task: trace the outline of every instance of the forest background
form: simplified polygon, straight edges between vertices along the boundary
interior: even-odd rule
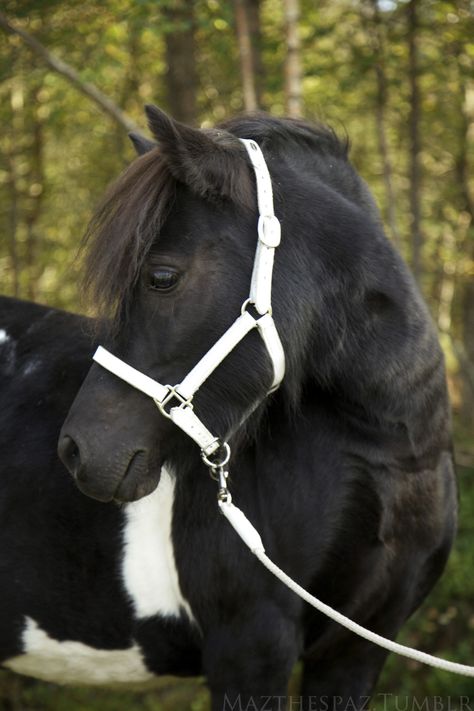
[[[106,186],[134,156],[126,134],[135,127],[146,133],[142,105],[152,101],[186,123],[207,126],[244,110],[262,109],[270,112],[323,120],[351,139],[351,159],[371,187],[384,217],[387,233],[411,266],[437,324],[447,360],[454,413],[461,498],[461,522],[456,546],[442,581],[401,635],[401,641],[465,663],[474,663],[474,269],[474,183],[470,170],[474,163],[474,6],[471,0],[109,0],[99,3],[88,0],[3,0],[0,15],[0,292],[80,312],[78,246],[92,212]],[[15,711],[86,711],[208,709],[208,697],[202,682],[163,680],[162,689],[144,694],[60,688],[0,672],[0,709]],[[406,710],[436,697],[451,698],[450,711],[474,701],[474,681],[423,668],[414,663],[391,658],[380,681],[373,708]],[[296,694],[298,669],[293,682]]]

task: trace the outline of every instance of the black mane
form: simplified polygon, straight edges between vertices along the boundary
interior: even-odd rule
[[[220,123],[219,127],[240,138],[253,138],[264,149],[271,146],[274,150],[293,150],[298,147],[316,152],[321,155],[332,156],[345,160],[348,158],[349,142],[347,138],[341,140],[332,128],[321,123],[310,123],[301,119],[272,117],[262,113],[240,116]]]

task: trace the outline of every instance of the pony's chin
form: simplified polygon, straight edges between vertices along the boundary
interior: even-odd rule
[[[99,479],[95,482],[89,478],[81,481],[80,477],[76,478],[76,483],[81,492],[91,498],[106,503],[113,501],[120,503],[126,503],[136,501],[147,496],[153,492],[157,486],[160,478],[161,467],[157,467],[155,471],[150,472],[145,462],[145,458],[143,452],[137,452],[132,458],[124,474],[118,484],[106,486],[104,482]]]
[[[159,481],[151,478],[150,477],[136,484],[133,484],[127,481],[125,477],[114,494],[113,496],[113,500],[118,503],[126,503],[139,500],[151,494],[155,489]]]
[[[156,472],[152,473],[148,470],[145,456],[143,452],[136,452],[132,458],[123,477],[113,495],[113,499],[119,503],[123,503],[135,501],[147,496],[153,492],[159,482],[161,466],[157,468]]]

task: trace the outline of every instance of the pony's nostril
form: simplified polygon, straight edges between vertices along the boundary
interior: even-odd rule
[[[58,447],[58,453],[60,458],[73,476],[77,476],[80,469],[81,462],[79,449],[75,441],[69,435],[64,435],[59,442]]]

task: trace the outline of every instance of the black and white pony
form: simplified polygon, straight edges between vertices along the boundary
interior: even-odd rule
[[[237,118],[209,131],[187,128],[150,106],[147,117],[157,143],[134,137],[140,155],[111,188],[89,229],[87,277],[105,318],[95,323],[57,310],[7,299],[0,300],[1,407],[0,566],[0,661],[14,671],[62,683],[145,683],[162,674],[207,676],[214,709],[281,709],[294,662],[303,660],[302,709],[328,708],[327,702],[365,706],[387,654],[334,624],[310,608],[261,567],[220,514],[216,502],[216,485],[202,462],[197,445],[160,412],[152,400],[90,360],[98,341],[136,369],[163,383],[178,383],[235,319],[248,292],[256,242],[257,216],[254,175],[240,138],[252,138],[260,145],[270,170],[282,237],[273,274],[273,315],[286,355],[286,375],[279,390],[265,398],[272,378],[271,365],[259,334],[252,331],[227,357],[196,394],[195,410],[207,427],[231,444],[230,478],[233,498],[261,533],[269,556],[308,590],[367,627],[392,638],[430,590],[445,565],[456,526],[456,498],[443,358],[430,317],[402,260],[384,236],[378,213],[366,186],[348,162],[347,149],[326,127],[263,116]],[[55,453],[62,422],[59,452],[73,479]]]

